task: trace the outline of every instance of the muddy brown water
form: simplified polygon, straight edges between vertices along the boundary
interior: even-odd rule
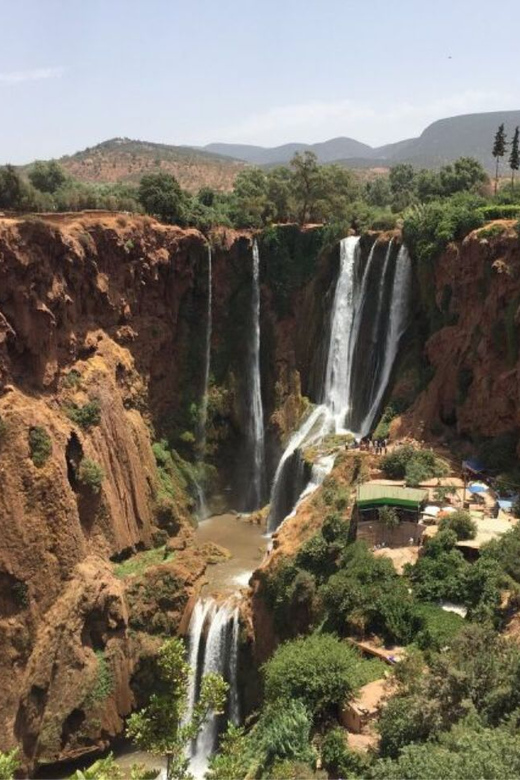
[[[232,514],[222,514],[213,516],[199,523],[196,533],[197,543],[202,544],[209,542],[215,543],[229,551],[231,557],[224,561],[208,566],[206,576],[208,582],[203,591],[203,595],[213,595],[217,596],[228,595],[248,586],[249,579],[254,570],[260,565],[266,552],[267,540],[262,527],[255,523],[250,522],[247,516]]]

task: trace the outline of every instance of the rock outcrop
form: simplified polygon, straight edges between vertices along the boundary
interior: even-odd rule
[[[0,220],[0,586],[0,751],[19,745],[28,771],[39,764],[78,756],[104,746],[122,730],[124,717],[143,697],[144,670],[164,634],[177,633],[202,583],[208,552],[196,548],[190,518],[194,504],[189,494],[190,462],[195,460],[193,437],[202,390],[207,298],[207,239],[197,231],[164,226],[147,217],[89,213]],[[313,366],[304,345],[304,322],[319,342],[325,308],[322,297],[334,275],[333,254],[317,263],[320,236],[288,226],[274,247],[263,247],[262,369],[267,417],[272,416],[271,450],[273,462],[279,437],[292,426],[305,404],[300,392],[311,387]],[[213,311],[212,378],[208,419],[208,459],[216,465],[215,488],[232,483],[240,489],[247,326],[250,306],[251,235],[223,229],[213,236]],[[308,253],[306,271],[287,276],[282,290],[274,285],[271,270],[281,262],[294,262],[303,251]],[[163,437],[179,451],[173,458],[159,441]]]
[[[420,382],[423,386],[409,411],[394,427],[395,435],[406,433],[429,435],[448,430],[476,441],[508,434],[518,437],[520,425],[520,240],[513,223],[504,221],[493,228],[475,231],[460,243],[453,243],[427,270],[417,262],[418,314],[425,323],[419,345],[427,362],[426,375]]]

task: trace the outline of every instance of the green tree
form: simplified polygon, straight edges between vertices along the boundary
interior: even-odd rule
[[[207,780],[233,780],[247,776],[250,766],[255,759],[252,754],[250,740],[243,727],[238,727],[229,722],[227,730],[220,740],[219,750],[210,758],[208,771],[206,775]]]
[[[426,744],[413,744],[406,746],[395,760],[377,760],[364,776],[374,780],[450,780],[473,780],[480,777],[489,780],[497,778],[515,778],[520,776],[520,736],[506,728],[486,729],[469,719],[469,724],[463,723],[454,727],[450,732],[440,735],[437,741],[433,741]]]
[[[397,512],[395,508],[391,506],[381,506],[378,511],[378,520],[385,528],[392,529],[399,525],[399,517]]]
[[[261,169],[254,167],[243,169],[235,179],[231,209],[231,216],[235,225],[242,227],[260,227],[264,225],[270,213],[267,191],[267,176]]]
[[[494,189],[495,195],[498,187],[499,161],[505,155],[506,147],[506,135],[503,122],[499,127],[494,138],[494,142],[492,151],[492,155],[496,161]]]
[[[68,181],[68,177],[64,170],[54,159],[50,161],[36,161],[29,172],[29,179],[32,185],[39,191],[53,194]]]
[[[158,172],[145,175],[141,179],[138,191],[138,198],[147,213],[151,214],[161,220],[170,224],[183,222],[185,217],[185,199],[179,184],[173,175],[164,172]]]
[[[254,753],[261,758],[262,767],[268,770],[278,761],[300,761],[306,763],[312,762],[315,757],[314,753],[310,745],[312,718],[302,702],[298,699],[285,701],[282,708],[279,703],[269,704],[263,708],[259,721],[252,734],[252,741]]]
[[[312,715],[318,719],[342,706],[370,676],[372,667],[362,660],[354,648],[346,644],[333,635],[316,633],[304,638],[295,639],[280,646],[263,668],[265,683],[265,696],[267,704],[276,704],[283,706],[291,700],[300,700]]]
[[[442,167],[439,172],[439,176],[441,188],[441,194],[447,197],[458,192],[471,191],[476,189],[481,185],[488,181],[488,176],[479,161],[470,157],[461,157],[452,164]]]
[[[439,530],[452,530],[456,535],[458,540],[467,540],[475,538],[477,530],[476,524],[472,519],[468,511],[458,510],[441,518],[439,525]]]
[[[323,179],[317,157],[313,152],[307,151],[303,153],[296,153],[290,163],[293,174],[292,185],[297,209],[298,220],[301,226],[309,221],[312,212],[316,202],[320,198],[323,188]]]
[[[0,208],[17,210],[21,207],[26,193],[26,189],[22,180],[19,174],[14,166],[8,164],[4,167],[0,168]]]
[[[415,174],[413,166],[409,164],[399,164],[390,168],[389,181],[390,188],[392,195],[392,205],[394,210],[399,211],[413,203],[415,199]]]
[[[199,697],[190,720],[185,722],[190,669],[185,656],[185,649],[181,639],[175,638],[166,641],[159,650],[158,675],[162,684],[161,692],[152,694],[148,705],[138,712],[132,714],[128,722],[127,735],[142,749],[167,757],[167,780],[187,780],[191,777],[188,770],[189,762],[186,747],[197,735],[211,712],[221,713],[225,702],[228,686],[220,675],[212,673],[205,675],[202,680]]]
[[[511,145],[511,149],[509,159],[509,164],[511,171],[511,187],[514,191],[515,177],[515,172],[519,170],[520,164],[520,150],[519,146],[520,136],[520,130],[518,126],[516,126]]]

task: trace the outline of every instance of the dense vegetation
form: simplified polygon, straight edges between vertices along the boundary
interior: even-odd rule
[[[520,528],[516,528],[482,548],[481,557],[474,563],[468,562],[456,547],[457,539],[471,538],[475,528],[467,513],[459,512],[446,519],[437,535],[426,543],[423,555],[399,577],[389,559],[375,557],[363,542],[348,542],[348,524],[336,509],[336,492],[328,503],[332,508],[320,532],[311,537],[292,558],[282,560],[264,580],[264,591],[283,643],[263,668],[265,697],[259,719],[252,728],[229,731],[212,763],[211,780],[222,780],[233,766],[235,777],[319,777],[315,769],[318,756],[329,777],[390,778],[482,777],[513,776],[517,769],[520,664],[520,647],[499,633],[520,596]],[[383,676],[387,668],[378,662],[363,661],[345,639],[371,636],[408,647],[406,659],[395,667],[396,688],[377,723],[381,738],[378,750],[365,755],[350,750],[338,722],[340,706],[368,681]],[[466,619],[439,607],[441,600],[454,601],[468,610]],[[266,750],[264,733],[268,723],[271,751]]]
[[[166,222],[196,226],[205,230],[216,224],[259,228],[273,223],[294,222],[326,223],[361,229],[369,227],[382,229],[394,227],[398,218],[404,216],[409,222],[410,236],[417,221],[427,219],[431,213],[438,222],[440,203],[453,200],[453,214],[440,221],[446,223],[432,239],[439,243],[446,234],[465,227],[464,212],[476,204],[484,205],[488,177],[479,163],[471,158],[462,158],[436,171],[415,169],[407,163],[392,167],[388,176],[379,175],[364,181],[354,172],[337,164],[319,165],[313,152],[297,153],[289,165],[266,169],[248,167],[237,174],[232,193],[221,193],[204,186],[195,196],[183,191],[172,174],[159,170],[143,176],[138,186],[127,184],[89,184],[75,180],[54,161],[33,163],[26,178],[10,164],[0,169],[0,208],[25,212],[77,210],[95,208],[149,213]],[[428,203],[434,208],[423,215],[407,215],[406,210]]]

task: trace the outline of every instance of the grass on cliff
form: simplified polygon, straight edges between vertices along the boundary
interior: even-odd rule
[[[137,576],[143,573],[150,567],[170,560],[174,557],[174,553],[167,552],[165,546],[156,548],[139,553],[120,563],[114,565],[114,573],[118,578],[123,579],[132,576]]]

